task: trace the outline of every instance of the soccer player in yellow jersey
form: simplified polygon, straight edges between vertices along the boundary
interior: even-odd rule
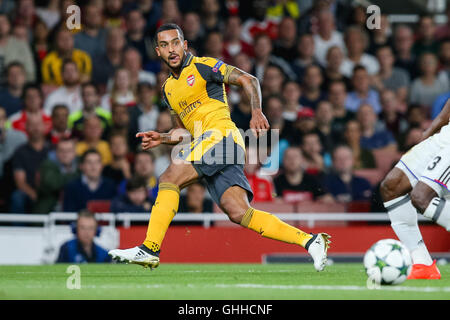
[[[243,171],[243,166],[245,159],[245,146],[242,136],[231,119],[225,91],[225,84],[240,86],[249,98],[252,108],[251,129],[256,136],[264,134],[269,128],[268,122],[261,109],[261,95],[259,81],[253,76],[214,58],[196,57],[187,52],[187,42],[180,27],[174,24],[164,24],[156,31],[156,53],[170,67],[171,73],[162,88],[164,99],[172,114],[174,121],[174,128],[168,133],[160,133],[153,131],[137,133],[137,137],[142,138],[142,148],[146,150],[162,144],[179,144],[181,140],[180,130],[186,129],[194,139],[191,143],[182,146],[170,165],[160,178],[158,195],[152,209],[146,237],[142,245],[124,250],[116,249],[108,252],[114,259],[153,268],[159,266],[159,252],[166,232],[178,209],[180,189],[197,180],[204,179],[212,198],[227,215],[231,221],[256,232],[265,237],[304,247],[313,258],[315,270],[320,271],[325,267],[330,236],[324,233],[313,234],[307,233],[285,223],[272,214],[252,208],[250,204],[253,194]]]

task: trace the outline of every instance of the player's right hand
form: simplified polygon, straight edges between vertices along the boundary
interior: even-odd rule
[[[148,131],[146,132],[140,132],[136,134],[137,139],[138,137],[142,138],[141,147],[142,145],[142,150],[147,150],[155,147],[161,144],[161,134],[155,131]]]

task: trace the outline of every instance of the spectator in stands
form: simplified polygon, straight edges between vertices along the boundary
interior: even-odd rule
[[[4,167],[5,163],[9,161],[18,147],[19,147],[27,142],[27,136],[22,132],[6,126],[7,120],[6,110],[2,107],[0,107],[0,180],[4,174]]]
[[[126,26],[124,17],[122,15],[123,0],[114,0],[112,1],[106,1],[104,4],[103,10],[104,16],[104,25],[106,28],[115,27],[125,28]]]
[[[114,181],[117,184],[121,183],[124,179],[131,179],[131,166],[127,158],[128,154],[128,150],[127,137],[119,133],[113,133],[109,139],[109,143],[111,151],[112,158],[112,162],[104,167],[103,172],[103,176],[107,177]]]
[[[370,88],[370,77],[368,72],[366,68],[358,64],[354,69],[352,79],[353,90],[347,95],[346,106],[350,111],[357,112],[361,105],[364,103],[370,104],[372,106],[375,113],[378,114],[381,112],[381,105],[379,99],[379,95],[377,91]]]
[[[134,168],[133,177],[137,177],[141,178],[145,180],[149,198],[153,201],[156,197],[158,189],[158,180],[155,175],[154,154],[146,151],[138,151],[135,156],[134,161]],[[119,186],[119,195],[125,194],[126,190],[127,180],[123,180]]]
[[[26,126],[27,119],[30,117],[40,117],[44,125],[45,134],[49,133],[51,129],[51,119],[42,109],[43,94],[39,86],[31,84],[29,84],[24,87],[22,101],[23,99],[24,106],[23,110],[10,116],[9,119],[12,127],[17,130],[27,133]]]
[[[112,107],[111,118],[112,122],[111,127],[111,131],[117,133],[121,134],[126,137],[127,137],[128,141],[136,140],[136,132],[130,132],[129,127],[130,119],[129,110],[130,108],[125,105],[116,103]]]
[[[203,27],[204,27],[207,34],[215,31],[219,31],[223,29],[223,22],[221,16],[219,15],[220,9],[220,4],[218,0],[202,0],[200,7],[200,13],[202,20]]]
[[[101,55],[93,58],[93,64],[92,81],[95,85],[99,85],[105,90],[109,79],[113,77],[115,73],[116,69],[120,67],[122,61],[123,55],[123,51],[126,44],[125,35],[124,31],[117,27],[108,30],[107,33],[105,48],[105,52]]]
[[[364,178],[356,176],[353,171],[354,163],[354,156],[351,148],[345,145],[341,145],[336,147],[333,153],[333,172],[326,175],[324,179],[324,184],[326,188],[338,202],[343,202],[345,203],[353,201],[369,201],[372,194],[372,188],[370,182]]]
[[[145,36],[145,30],[146,22],[141,11],[136,9],[129,11],[126,15],[126,23],[127,29],[126,38],[128,46],[134,47],[140,53],[144,67],[150,60],[152,53],[149,51],[154,49],[151,44],[151,39]]]
[[[291,64],[292,69],[296,75],[297,82],[301,82],[303,78],[305,68],[312,64],[316,64],[318,62],[314,56],[315,49],[314,44],[314,40],[312,34],[304,33],[298,39],[297,49],[297,53],[291,56],[287,61],[292,61],[292,57],[296,57]]]
[[[332,126],[334,118],[333,112],[333,108],[330,102],[325,99],[318,104],[315,117],[317,130],[316,131],[319,136],[321,144],[323,148],[323,152],[330,155],[334,147],[337,143],[339,139],[339,133],[334,132]]]
[[[39,19],[36,22],[35,27],[33,31],[33,36],[32,51],[34,55],[34,59],[37,66],[41,65],[48,52],[50,51],[49,40],[49,36],[50,32],[49,28],[43,20]],[[41,83],[42,77],[40,68],[36,68],[36,73],[37,72],[39,76],[37,78]]]
[[[61,86],[64,82],[64,61],[71,60],[76,64],[79,75],[79,82],[85,82],[90,81],[92,69],[92,61],[90,56],[86,52],[74,48],[74,41],[72,33],[65,28],[61,28],[56,34],[55,49],[46,55],[41,65],[42,79],[45,84]]]
[[[320,139],[319,135],[315,132],[311,132],[303,135],[301,142],[301,148],[303,156],[303,168],[306,173],[314,175],[321,175],[326,167],[323,155],[322,156],[323,148]]]
[[[148,193],[146,180],[144,178],[136,176],[127,181],[126,186],[126,193],[118,196],[112,200],[111,205],[111,211],[115,213],[125,212],[138,213],[146,213],[150,212],[153,203],[149,197]]]
[[[0,88],[0,99],[2,106],[6,112],[8,117],[15,113],[19,112],[23,107],[23,103],[21,98],[23,95],[23,90],[25,86],[26,79],[26,75],[25,70],[22,64],[18,62],[10,62],[6,68],[6,82],[5,87]]]
[[[134,48],[130,47],[125,50],[123,54],[123,58],[122,67],[128,70],[130,77],[130,81],[133,88],[136,88],[139,82],[148,82],[152,84],[156,84],[156,78],[155,74],[149,71],[143,70],[143,65],[142,58],[138,50]],[[112,87],[112,81],[111,84],[109,87]]]
[[[252,116],[252,107],[249,100],[248,96],[244,93],[242,89],[239,89],[238,94],[239,92],[240,98],[239,103],[234,105],[231,114],[231,118],[238,128],[243,130],[244,132],[250,128],[249,124]]]
[[[101,7],[93,3],[86,5],[83,9],[82,16],[82,30],[74,35],[74,47],[87,53],[93,61],[97,57],[103,55],[105,51],[105,43],[107,35],[106,29],[102,27],[103,18]]]
[[[418,74],[416,67],[416,56],[412,53],[412,48],[414,44],[414,34],[411,28],[406,25],[400,24],[395,28],[394,35],[394,41],[393,45],[396,59],[395,60],[395,66],[401,68],[405,70],[409,73],[410,79],[414,79]]]
[[[244,171],[247,178],[250,184],[251,188],[254,192],[254,196],[253,201],[257,202],[266,201],[272,201],[275,193],[275,190],[272,179],[270,176],[264,174],[261,169],[261,159],[258,154],[260,150],[255,146],[249,146],[246,151],[247,151],[246,162],[244,167]]]
[[[270,125],[272,129],[280,129],[280,134],[284,127],[283,110],[284,105],[284,101],[282,97],[278,95],[272,95],[264,100],[264,104],[265,114]]]
[[[31,212],[33,204],[37,199],[36,178],[36,174],[41,163],[46,159],[49,149],[45,139],[45,127],[41,117],[38,115],[32,115],[27,118],[26,123],[26,129],[29,141],[17,149],[13,156],[12,165],[14,181],[17,189],[11,195],[10,213],[26,213]]]
[[[450,83],[450,38],[442,41],[440,45],[439,55],[439,59],[440,65],[439,67],[438,78],[445,82]]]
[[[189,49],[194,49],[198,55],[202,54],[203,45],[204,41],[204,32],[202,24],[199,17],[198,13],[193,11],[189,11],[184,14],[183,22],[183,26],[184,38],[188,41],[189,45]],[[229,26],[227,25],[225,32],[229,32]]]
[[[371,30],[370,39],[370,44],[367,52],[373,55],[375,55],[378,49],[382,47],[388,46],[392,48],[392,44],[391,27],[388,15],[383,13],[380,16],[380,27],[375,29]]]
[[[180,203],[178,213],[213,213],[213,204],[212,200],[206,197],[206,192],[204,184],[200,182],[197,182],[192,184],[187,187],[186,194],[180,197]]]
[[[23,66],[26,72],[26,81],[32,82],[36,80],[36,69],[31,49],[28,43],[18,39],[10,34],[11,28],[9,17],[5,14],[0,14],[0,60],[2,63],[0,66],[0,82],[5,83],[5,69],[7,65],[14,61],[20,62]]]
[[[155,103],[156,99],[156,89],[151,83],[147,82],[139,82],[137,89],[137,105],[130,108],[129,111],[129,131],[134,134],[138,132],[142,132],[156,129],[156,123],[159,113],[158,107]],[[135,150],[140,142],[134,137],[129,142],[131,150]]]
[[[378,122],[378,118],[371,105],[369,104],[362,104],[359,109],[357,113],[357,119],[360,124],[362,132],[361,141],[361,147],[369,150],[380,149],[396,151],[397,149],[397,144],[391,132],[384,128],[377,127]]]
[[[286,201],[292,202],[303,201],[310,201],[315,200],[327,203],[333,203],[334,201],[331,195],[326,192],[324,188],[316,177],[305,172],[303,168],[304,161],[301,149],[297,147],[289,147],[285,152],[283,158],[283,172],[278,176],[274,180],[277,196],[282,198]]]
[[[241,33],[242,29],[241,20],[238,16],[231,16],[227,18],[225,30],[224,39],[224,57],[230,61],[227,62],[232,63],[232,59],[240,53],[244,53],[248,56],[253,56],[254,54],[252,46],[241,40]]]
[[[47,140],[52,146],[56,146],[61,139],[69,139],[72,135],[72,131],[68,127],[69,110],[67,106],[62,104],[58,104],[53,107],[51,117],[52,127],[51,131],[47,135]]]
[[[422,106],[415,104],[411,104],[408,109],[406,115],[406,119],[408,123],[408,127],[419,127],[425,130],[429,127],[431,121],[427,116],[427,110],[425,110]]]
[[[112,200],[116,194],[116,186],[113,181],[108,178],[102,176],[103,167],[101,154],[96,149],[89,149],[83,153],[80,159],[80,166],[81,176],[67,184],[64,189],[63,211],[68,212],[76,212],[87,207],[88,202],[92,200]]]
[[[419,59],[419,66],[421,73],[420,77],[417,77],[412,83],[410,93],[410,104],[418,104],[426,108],[429,113],[431,112],[431,107],[435,99],[440,95],[450,90],[448,82],[437,77],[438,63],[437,57],[432,53],[423,53]]]
[[[278,94],[282,91],[282,87],[285,80],[285,77],[282,71],[278,66],[274,65],[268,65],[265,69],[264,75],[264,79],[261,84],[262,90],[262,95],[264,99],[271,95]]]
[[[414,54],[418,57],[422,55],[423,53],[428,52],[437,55],[439,48],[439,42],[436,40],[435,35],[436,28],[433,15],[424,15],[420,17],[417,27],[417,38],[414,44],[412,49]]]
[[[101,105],[104,110],[111,112],[111,106],[114,104],[121,104],[129,106],[134,106],[136,103],[136,98],[133,85],[131,81],[130,74],[126,68],[120,68],[116,70],[111,91],[107,93],[102,97],[101,101]]]
[[[49,158],[43,161],[39,168],[39,176],[37,188],[38,197],[33,209],[33,212],[42,213],[48,213],[52,211],[61,209],[57,205],[61,198],[64,187],[71,181],[75,180],[78,176],[77,164],[75,148],[75,141],[70,139],[62,139],[57,142],[56,147],[56,157],[53,159]]]
[[[204,52],[204,55],[208,57],[212,57],[222,61],[225,60],[224,53],[224,47],[222,34],[218,31],[212,31],[206,36]]]
[[[283,118],[288,121],[295,121],[298,113],[302,107],[299,101],[302,93],[300,86],[297,82],[293,81],[287,81],[283,87],[282,96],[284,100]]]
[[[76,145],[76,152],[78,156],[82,156],[87,150],[94,149],[101,155],[102,165],[107,165],[111,163],[112,157],[109,145],[107,141],[101,139],[103,131],[101,120],[96,116],[91,116],[84,119],[83,130],[83,136],[82,140],[78,141]]]
[[[324,70],[324,81],[322,87],[327,91],[329,86],[332,81],[343,81],[348,89],[351,87],[351,82],[349,78],[345,76],[341,73],[341,66],[344,59],[344,53],[340,47],[336,46],[332,46],[327,50],[326,61],[326,66]]]
[[[389,89],[384,89],[380,94],[380,98],[382,107],[382,111],[380,114],[380,120],[382,120],[387,129],[393,134],[397,141],[401,134],[405,132],[408,126],[407,122],[404,116],[400,111],[400,105],[399,101],[395,92]]]
[[[82,209],[84,210],[79,211],[76,226],[72,231],[74,232],[75,238],[64,243],[59,250],[58,258],[55,263],[107,263],[111,262],[111,258],[108,254],[106,250],[101,247],[94,242],[94,238],[99,235],[99,227],[94,214],[92,212]]]
[[[336,30],[335,21],[334,17],[331,11],[323,10],[317,14],[317,20],[318,32],[314,35],[314,39],[315,57],[316,59],[322,67],[326,66],[326,57],[329,47],[336,46],[344,50],[345,48],[343,37],[341,33]]]
[[[69,126],[72,130],[73,134],[77,139],[81,139],[83,135],[84,125],[84,121],[88,118],[94,116],[98,117],[100,119],[103,130],[103,135],[102,137],[106,139],[110,130],[111,122],[111,113],[101,107],[99,101],[99,97],[97,87],[92,83],[86,83],[81,86],[81,94],[83,107],[81,110],[74,112],[69,115]]]
[[[361,127],[360,123],[356,120],[349,120],[346,125],[343,137],[343,142],[350,146],[353,152],[354,162],[354,169],[361,169],[376,168],[375,158],[371,150],[366,149],[361,146],[361,135],[362,137]]]
[[[278,30],[279,34],[277,38],[274,43],[274,47],[273,54],[276,56],[288,61],[295,57],[297,53],[297,32],[296,21],[292,17],[286,16],[281,19],[281,20],[278,26]]]
[[[421,142],[423,139],[423,129],[417,126],[411,126],[405,133],[401,140],[400,138],[399,149],[399,151],[403,152],[407,152],[408,151],[417,144]]]
[[[266,18],[267,6],[267,1],[254,1],[250,2],[241,2],[240,5],[241,7],[248,3],[250,11],[248,15],[250,17],[244,21],[242,28],[242,39],[247,43],[251,45],[256,43],[256,39],[260,34],[264,34],[268,36],[271,40],[276,38],[278,34],[277,22]],[[254,48],[255,52],[256,54],[256,48]]]
[[[394,56],[391,47],[387,45],[379,47],[376,51],[376,56],[379,63],[380,67],[379,73],[373,77],[373,84],[377,89],[378,91],[382,91],[384,89],[389,89],[394,91],[397,96],[398,101],[404,104],[407,100],[408,94],[408,90],[410,83],[409,74],[404,70],[400,68],[394,66],[395,57]]]
[[[296,76],[287,62],[281,58],[274,56],[272,52],[272,42],[270,38],[267,34],[261,34],[256,35],[254,42],[254,50],[255,56],[254,67],[251,73],[256,76],[262,82],[266,74],[266,68],[270,65],[274,65],[278,67],[282,72],[285,76],[292,80],[296,80]]]
[[[303,107],[298,112],[296,121],[292,123],[286,121],[285,130],[281,132],[281,137],[286,138],[290,145],[295,146],[301,145],[302,136],[308,133],[315,132],[316,129],[315,112],[314,110],[308,107]]]
[[[346,123],[350,120],[355,119],[355,113],[349,110],[346,105],[347,99],[347,95],[345,82],[341,80],[337,80],[330,83],[328,87],[328,99],[332,106],[333,111],[333,115],[332,130],[338,134],[342,134],[344,131]]]
[[[355,70],[353,69],[358,65],[362,65],[367,71],[369,75],[376,75],[379,71],[379,66],[378,62],[375,57],[369,54],[365,53],[365,51],[368,45],[368,37],[366,33],[360,28],[356,26],[351,26],[346,29],[344,39],[347,50],[347,56],[344,60],[341,67],[341,73],[348,77],[351,77]]]
[[[67,59],[62,62],[61,68],[63,85],[54,91],[51,92],[47,97],[44,104],[44,111],[49,115],[51,114],[53,107],[57,104],[65,104],[69,109],[71,114],[82,109],[82,103],[80,79],[80,73],[77,65],[75,61]]]
[[[321,101],[326,99],[326,92],[322,91],[323,77],[322,72],[319,66],[315,65],[311,65],[305,68],[304,77],[302,83],[302,94],[299,101],[301,105],[309,107],[316,110],[317,104]]]

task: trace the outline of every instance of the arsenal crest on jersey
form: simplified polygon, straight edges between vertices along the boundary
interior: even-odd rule
[[[187,83],[189,86],[193,86],[193,85],[195,81],[195,76],[193,75],[191,75],[187,77]]]

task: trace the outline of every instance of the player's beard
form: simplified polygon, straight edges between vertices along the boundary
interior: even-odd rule
[[[167,65],[172,72],[172,73],[179,74],[179,73],[184,62],[186,57],[186,53],[183,49],[183,53],[181,57],[178,65],[174,67],[170,65],[169,60],[169,58],[163,60]]]

